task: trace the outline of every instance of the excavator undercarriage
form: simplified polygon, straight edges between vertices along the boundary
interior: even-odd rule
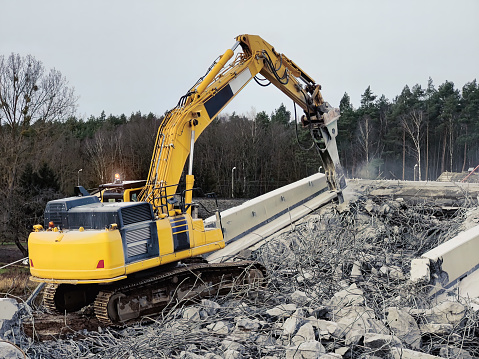
[[[265,268],[257,262],[243,261],[224,263],[209,263],[201,260],[184,263],[179,263],[175,266],[154,275],[144,275],[140,278],[128,279],[117,284],[103,285],[94,284],[77,286],[69,284],[47,284],[44,293],[44,304],[49,311],[56,313],[73,312],[93,303],[96,318],[104,325],[120,325],[139,318],[158,313],[165,309],[181,302],[185,303],[205,298],[210,298],[226,294],[233,290],[239,290],[245,286],[251,289],[258,288],[264,285],[266,273]]]

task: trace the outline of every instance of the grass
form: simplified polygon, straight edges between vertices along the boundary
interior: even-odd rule
[[[0,296],[7,294],[19,297],[23,299],[27,299],[30,294],[37,284],[29,280],[30,274],[28,267],[20,266],[11,266],[0,270]]]

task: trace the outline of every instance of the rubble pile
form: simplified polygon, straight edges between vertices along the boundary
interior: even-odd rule
[[[440,304],[428,297],[428,282],[410,280],[411,260],[464,230],[464,223],[475,222],[478,211],[459,209],[451,212],[418,203],[410,204],[400,199],[382,199],[371,196],[359,196],[346,207],[330,206],[317,211],[293,226],[289,232],[274,237],[258,248],[242,254],[262,263],[268,270],[267,286],[261,290],[239,289],[227,296],[200,300],[188,306],[181,303],[158,316],[123,328],[101,328],[97,331],[84,330],[69,337],[40,342],[25,336],[5,339],[17,345],[31,358],[142,358],[146,357],[191,359],[250,358],[429,358],[440,357],[471,358],[479,356],[479,314],[472,309],[467,298],[451,297]]]

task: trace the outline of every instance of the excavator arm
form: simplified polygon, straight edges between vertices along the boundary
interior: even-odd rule
[[[194,180],[192,169],[195,141],[212,121],[251,80],[260,74],[293,100],[304,112],[303,125],[309,128],[312,136],[323,162],[330,189],[338,192],[339,197],[345,185],[344,175],[339,160],[335,139],[337,132],[336,122],[339,117],[339,110],[332,108],[322,98],[320,86],[298,66],[283,54],[278,53],[274,48],[260,37],[253,35],[239,35],[233,48],[229,49],[215,62],[206,75],[202,78],[181,98],[176,107],[166,114],[159,128],[146,186],[139,198],[151,203],[158,214],[174,214],[172,199],[175,193],[188,156],[189,156],[189,166],[186,181],[185,203],[191,203],[192,191]],[[235,50],[239,45],[243,49],[232,60]]]

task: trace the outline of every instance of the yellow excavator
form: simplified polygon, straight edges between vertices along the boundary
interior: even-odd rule
[[[186,300],[199,295],[215,295],[239,283],[257,283],[265,275],[263,266],[253,262],[207,263],[201,256],[225,247],[220,220],[215,228],[205,228],[202,220],[192,216],[192,194],[194,187],[193,167],[194,145],[197,138],[230,101],[252,80],[267,80],[283,92],[304,110],[303,123],[310,131],[323,162],[330,191],[336,191],[339,198],[345,185],[344,175],[339,162],[335,139],[339,112],[323,100],[319,85],[290,59],[278,52],[258,35],[239,35],[233,48],[229,49],[210,67],[208,72],[180,99],[176,107],[167,113],[160,124],[147,180],[140,193],[136,188],[137,201],[102,201],[96,196],[85,195],[50,201],[46,206],[44,225],[35,225],[28,241],[31,278],[35,281],[47,283],[44,290],[44,303],[50,310],[62,313],[76,310],[93,303],[96,317],[105,325],[121,323],[146,315],[157,313],[174,301]],[[178,186],[188,157],[188,173],[185,177],[185,191],[177,195]],[[234,56],[238,45],[243,49]],[[116,198],[113,192],[109,198]]]

